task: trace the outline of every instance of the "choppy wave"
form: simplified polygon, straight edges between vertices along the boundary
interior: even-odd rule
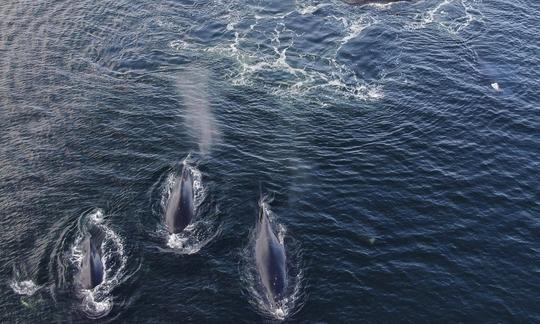
[[[269,205],[266,201],[262,201],[261,206],[268,212],[269,218],[279,241],[285,248],[287,260],[287,291],[285,297],[278,302],[275,302],[267,295],[266,290],[261,281],[256,265],[254,253],[254,248],[256,236],[255,229],[250,234],[250,239],[248,244],[242,252],[241,257],[241,265],[240,272],[244,290],[249,301],[262,315],[271,319],[282,320],[291,317],[300,310],[305,302],[305,294],[304,292],[305,282],[301,260],[301,251],[299,243],[287,233],[287,229],[283,224],[279,223],[276,216],[270,209]]]

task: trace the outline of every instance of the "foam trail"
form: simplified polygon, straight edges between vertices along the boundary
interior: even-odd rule
[[[208,72],[205,68],[190,66],[177,75],[176,82],[177,89],[182,97],[185,107],[184,118],[186,126],[194,133],[199,144],[199,150],[202,155],[207,155],[210,151],[219,134],[215,118],[212,113],[208,97]]]

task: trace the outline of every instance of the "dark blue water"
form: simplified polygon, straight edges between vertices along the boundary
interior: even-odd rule
[[[539,4],[533,0],[430,0],[381,6],[352,7],[337,1],[210,1],[200,0],[130,1],[3,0],[0,7],[0,322],[84,322],[93,319],[133,323],[178,322],[258,322],[283,319],[295,322],[540,322],[540,43]],[[251,253],[261,185],[272,200],[273,227],[286,248],[289,290],[286,303],[279,310],[266,304]],[[167,234],[163,214],[173,182],[185,163],[196,175],[197,221],[177,236]],[[106,231],[104,245],[105,282],[89,292],[77,287],[82,236],[93,225]]]

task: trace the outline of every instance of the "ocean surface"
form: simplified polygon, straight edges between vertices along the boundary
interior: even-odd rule
[[[68,322],[183,323],[248,323],[282,321],[305,323],[387,323],[404,322],[539,323],[540,315],[540,2],[533,0],[428,0],[381,5],[351,6],[336,0],[257,1],[253,0],[1,0],[0,9],[0,323]],[[274,231],[286,248],[289,293],[279,310],[266,302],[253,258],[253,238],[261,194],[268,196]],[[194,173],[196,220],[184,232],[170,236],[165,228],[164,212],[174,181],[185,166]],[[90,291],[80,288],[81,243],[90,227],[100,227],[106,235],[103,244],[104,282]]]

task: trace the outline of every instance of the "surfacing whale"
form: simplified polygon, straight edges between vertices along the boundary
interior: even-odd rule
[[[168,231],[172,234],[180,232],[191,223],[194,215],[194,201],[193,178],[190,170],[187,165],[184,165],[181,176],[180,178],[175,180],[167,205],[166,212],[166,223]]]
[[[341,0],[344,2],[348,4],[355,5],[375,4],[385,4],[397,2],[410,2],[414,0]]]
[[[287,280],[286,257],[284,246],[278,239],[273,231],[268,215],[269,211],[266,207],[266,203],[261,199],[260,204],[259,217],[256,225],[255,254],[256,265],[262,282],[271,301],[272,302],[277,302],[284,298],[287,290]]]
[[[84,289],[92,289],[98,285],[103,281],[103,276],[104,272],[102,258],[102,251],[101,247],[105,234],[99,228],[92,228],[84,239],[82,247],[83,258],[81,266],[80,279],[81,284]]]

